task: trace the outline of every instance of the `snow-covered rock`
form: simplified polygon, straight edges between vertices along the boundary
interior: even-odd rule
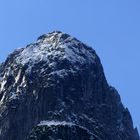
[[[89,62],[89,63],[93,63],[95,59],[96,55],[93,52],[93,50],[75,38],[72,37],[64,33],[60,32],[54,32],[49,34],[48,34],[41,37],[35,42],[29,45],[20,52],[16,58],[16,63],[24,65],[29,63],[30,67],[28,68],[32,69],[30,68],[35,64],[39,62],[44,61],[49,64],[50,67],[54,65],[56,64],[54,63],[50,63],[56,59],[59,59],[56,61],[61,61],[65,59],[72,63],[76,64],[77,63],[81,64]]]
[[[60,122],[61,121],[42,121],[37,125],[39,126],[43,126],[48,125],[46,126],[51,126],[64,125],[69,125],[70,126],[75,125],[73,123],[64,121]]]

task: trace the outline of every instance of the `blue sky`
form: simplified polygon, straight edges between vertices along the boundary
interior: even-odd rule
[[[116,87],[120,94],[124,105],[128,107],[132,115],[135,125],[140,129],[140,108],[139,110],[140,104],[140,73],[140,28],[140,0],[58,0],[10,0],[1,0],[0,3],[0,62],[4,61],[8,54],[16,48],[23,47],[28,44],[36,40],[36,38],[42,34],[55,30],[60,30],[68,33],[76,37],[87,44],[93,47],[96,51],[100,57],[102,62],[107,79],[110,84]]]

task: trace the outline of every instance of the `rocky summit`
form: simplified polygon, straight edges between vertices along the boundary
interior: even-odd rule
[[[99,58],[94,50],[77,39],[59,31],[55,31],[41,36],[33,43],[28,45],[24,48],[18,49],[9,55],[5,62],[0,65],[0,140],[140,140],[138,132],[136,128],[134,128],[131,116],[127,108],[124,107],[122,103],[119,95],[116,89],[108,84]]]

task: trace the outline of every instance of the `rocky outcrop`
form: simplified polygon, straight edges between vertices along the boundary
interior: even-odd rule
[[[26,48],[15,50],[0,67],[0,140],[47,140],[58,139],[69,140],[73,139],[78,140],[95,140],[139,140],[138,131],[134,129],[132,119],[128,109],[123,106],[119,95],[115,88],[109,86],[106,80],[101,63],[99,58],[94,50],[78,40],[64,33],[56,31],[39,37],[37,41],[26,46]],[[47,122],[42,124],[42,122]]]
[[[94,139],[98,140],[99,139],[98,136],[95,135],[90,132],[85,128],[78,125],[72,124],[73,123],[59,122],[50,121],[52,122],[47,122],[43,121],[45,122],[41,122],[41,124],[40,124],[32,130],[32,132],[29,137],[28,140],[37,140],[35,139],[42,140],[51,140],[55,139],[54,140],[58,139],[67,140],[90,140],[88,139],[94,140]]]

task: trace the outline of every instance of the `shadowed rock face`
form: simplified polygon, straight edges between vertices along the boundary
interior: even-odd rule
[[[0,140],[54,140],[58,139],[67,140],[139,140],[137,129],[134,129],[130,113],[129,113],[128,109],[123,107],[119,94],[113,87],[109,86],[105,78],[101,63],[95,51],[75,38],[72,37],[67,34],[57,31],[39,37],[37,41],[29,45],[25,48],[19,49],[10,54],[5,62],[1,64],[0,69]],[[40,125],[43,120],[45,122],[41,125]]]

